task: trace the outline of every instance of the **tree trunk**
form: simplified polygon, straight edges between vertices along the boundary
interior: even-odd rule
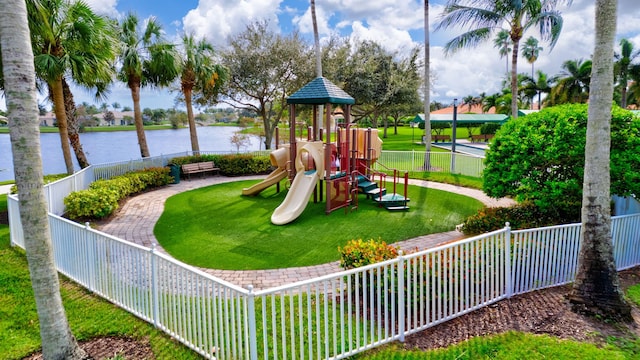
[[[187,112],[190,134],[191,145],[193,153],[199,153],[200,150],[198,140],[196,126],[192,106],[192,88],[183,88],[183,92],[185,97],[185,101]]]
[[[576,278],[569,299],[574,311],[625,321],[631,320],[631,308],[625,301],[621,292],[614,258],[611,238],[610,191],[610,129],[613,88],[613,54],[616,23],[617,0],[596,0],[596,24],[595,47],[593,58],[586,141],[582,209],[582,241]]]
[[[73,149],[80,168],[84,169],[90,165],[90,164],[83,150],[79,134],[79,125],[76,116],[76,108],[73,95],[68,84],[64,78],[62,80],[64,103],[65,101],[65,112],[67,116],[68,124],[68,133],[70,144]]]
[[[518,93],[517,70],[517,64],[519,44],[519,39],[512,39],[512,43],[513,47],[512,54],[511,82],[511,91],[512,95],[511,104],[511,115],[514,120],[518,117]]]
[[[53,100],[55,114],[56,118],[61,141],[62,150],[66,168],[68,174],[73,174],[74,170],[74,167],[71,155],[69,138],[68,133],[68,127],[65,109],[62,82],[62,76],[48,84],[52,91],[51,97]]]
[[[625,75],[622,80],[621,78],[622,85],[621,83],[621,108],[626,109],[627,105],[627,78]]]
[[[142,117],[142,113],[140,107],[140,82],[130,82],[129,87],[131,91],[134,108],[134,119],[138,141],[140,149],[141,157],[144,158],[151,156],[148,147],[144,130],[144,126]]]
[[[425,34],[424,47],[424,86],[423,90],[424,94],[424,115],[425,127],[424,125],[425,133],[425,149],[424,170],[428,172],[431,168],[430,164],[431,140],[430,108],[430,45],[429,22],[429,0],[424,0],[424,30]]]
[[[2,54],[6,101],[8,112],[10,136],[12,147],[15,178],[19,193],[20,217],[23,227],[26,252],[39,321],[43,355],[45,359],[83,359],[87,356],[79,347],[69,328],[60,294],[59,281],[54,261],[47,214],[46,202],[43,189],[43,177],[40,144],[39,124],[34,63],[27,20],[27,13],[24,0],[5,0],[0,8],[0,44]],[[61,103],[59,108],[65,111]]]

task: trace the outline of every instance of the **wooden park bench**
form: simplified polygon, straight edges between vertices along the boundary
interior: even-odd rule
[[[450,135],[432,135],[432,141],[436,142],[441,141],[450,141]]]
[[[190,179],[190,175],[196,173],[200,173],[205,174],[203,173],[210,172],[215,173],[220,170],[217,166],[216,168],[213,161],[205,161],[207,162],[202,162],[185,164],[181,166],[182,172],[185,175]]]
[[[477,142],[475,141],[482,142],[487,142],[494,137],[494,134],[481,134],[479,135],[471,135],[471,142]]]

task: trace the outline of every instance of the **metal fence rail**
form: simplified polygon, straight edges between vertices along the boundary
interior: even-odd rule
[[[91,291],[149,322],[206,358],[221,359],[341,359],[412,334],[513,295],[570,282],[574,279],[580,244],[580,223],[511,232],[509,227],[454,243],[416,253],[402,254],[396,259],[284,286],[258,291],[244,289],[211,276],[151,249],[136,245],[59,217],[52,211],[49,216],[55,259],[59,271]],[[64,193],[87,187],[91,179],[110,177],[135,169],[151,166],[163,166],[177,154],[150,159],[98,165],[46,186],[51,209],[59,212]],[[619,269],[640,265],[640,214],[615,217],[611,220],[615,260]],[[11,239],[13,245],[25,246],[19,217],[17,196],[8,196]],[[388,154],[390,161],[419,160],[425,153],[411,156]],[[439,156],[433,156],[433,166]]]

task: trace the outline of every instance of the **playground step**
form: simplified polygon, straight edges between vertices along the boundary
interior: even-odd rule
[[[374,182],[366,181],[362,181],[364,182],[358,182],[358,187],[361,191],[362,192],[367,193],[367,192],[372,190],[378,188],[378,185]]]
[[[404,205],[402,206],[385,206],[386,209],[390,211],[402,211],[409,210],[409,206]]]
[[[385,194],[382,198],[376,196],[373,200],[382,204],[393,203],[405,203],[410,201],[410,199],[403,196],[399,194],[393,193],[389,194]]]
[[[373,197],[377,196],[379,197],[382,192],[382,196],[386,195],[386,188],[381,188],[377,187],[366,192],[366,194]]]

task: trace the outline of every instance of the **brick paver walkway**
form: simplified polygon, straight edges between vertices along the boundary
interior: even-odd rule
[[[260,176],[232,177],[214,176],[190,180],[171,185],[130,198],[114,218],[98,228],[102,231],[120,238],[143,246],[150,247],[155,243],[157,251],[167,252],[158,244],[152,230],[164,209],[165,200],[171,196],[185,191],[220,183],[263,178]],[[246,287],[251,284],[256,289],[263,289],[305,280],[340,271],[339,261],[326,264],[313,266],[268,270],[238,271],[210,269],[200,269],[207,273],[239,286]],[[506,206],[514,202],[509,199],[502,199],[498,200],[487,197],[482,191],[451,185],[418,180],[410,180],[410,184],[457,193],[475,198],[490,206]],[[421,250],[464,238],[463,234],[454,230],[443,233],[427,235],[393,244],[405,249],[417,249]]]

